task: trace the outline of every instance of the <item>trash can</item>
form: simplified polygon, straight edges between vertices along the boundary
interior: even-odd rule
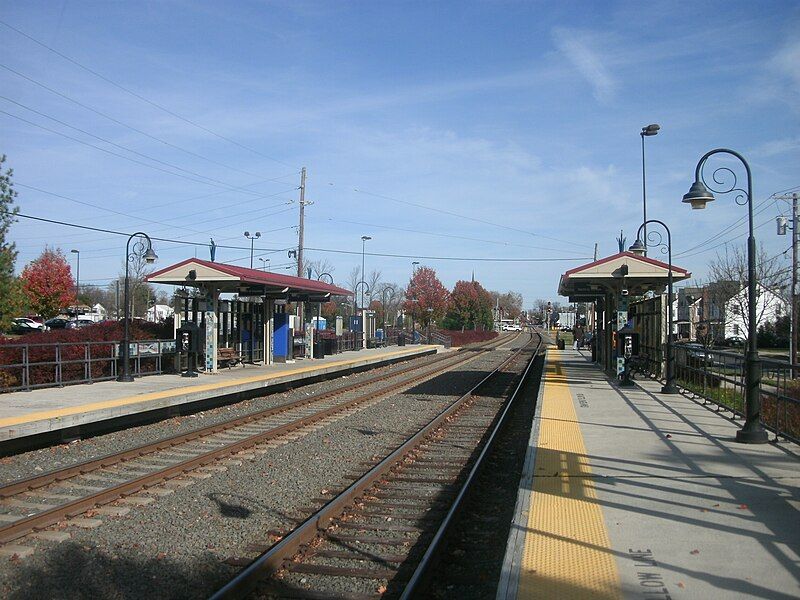
[[[400,346],[405,346],[406,342],[404,333],[400,333],[399,335],[398,333],[397,345]]]
[[[313,359],[321,359],[325,357],[323,341],[322,340],[318,340],[313,342]]]
[[[557,341],[557,349],[560,350],[564,350],[565,348],[565,343],[564,339],[559,338]]]

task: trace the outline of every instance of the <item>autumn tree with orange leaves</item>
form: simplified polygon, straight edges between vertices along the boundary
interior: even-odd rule
[[[46,320],[55,316],[60,313],[61,309],[75,303],[75,283],[72,277],[71,269],[66,258],[59,248],[54,250],[47,247],[40,256],[26,266],[21,275],[23,291],[32,310]]]
[[[450,294],[437,277],[433,269],[426,267],[420,267],[415,272],[406,290],[406,300],[403,306],[404,310],[413,317],[415,321],[426,327],[433,321],[441,320],[447,311]]]
[[[493,321],[492,312],[493,303],[491,294],[477,281],[462,281],[457,282],[450,296],[450,301],[448,311],[448,327],[460,328],[463,332],[466,328],[473,329],[480,327],[484,329],[491,329]]]

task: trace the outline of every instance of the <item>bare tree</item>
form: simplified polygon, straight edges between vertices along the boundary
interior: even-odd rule
[[[723,312],[726,305],[744,321],[743,337],[747,337],[750,326],[749,320],[748,275],[748,264],[746,248],[737,246],[730,248],[726,246],[724,254],[718,254],[709,264],[709,283],[707,293],[710,304]],[[761,297],[768,291],[784,299],[785,295],[784,285],[788,274],[778,260],[780,256],[769,258],[762,245],[756,252],[756,279],[757,285],[756,324],[761,324],[770,305],[769,301],[761,301]],[[724,320],[730,317],[722,312],[720,317]]]
[[[309,260],[305,260],[305,268],[307,273],[310,268],[311,270],[311,275],[312,279],[316,279],[324,273],[330,274],[332,276],[335,269],[332,263],[328,259],[320,258],[322,259]]]

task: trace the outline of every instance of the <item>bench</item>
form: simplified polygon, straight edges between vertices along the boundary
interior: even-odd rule
[[[233,366],[240,364],[244,365],[241,357],[234,348],[226,347],[220,347],[217,352],[217,361],[218,367],[226,366],[230,369]]]

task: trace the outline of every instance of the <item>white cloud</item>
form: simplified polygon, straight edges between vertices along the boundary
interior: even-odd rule
[[[555,28],[552,33],[555,45],[566,57],[584,78],[589,82],[593,89],[593,95],[599,102],[606,102],[612,99],[617,84],[606,67],[597,49],[591,35],[578,30],[562,28]]]

